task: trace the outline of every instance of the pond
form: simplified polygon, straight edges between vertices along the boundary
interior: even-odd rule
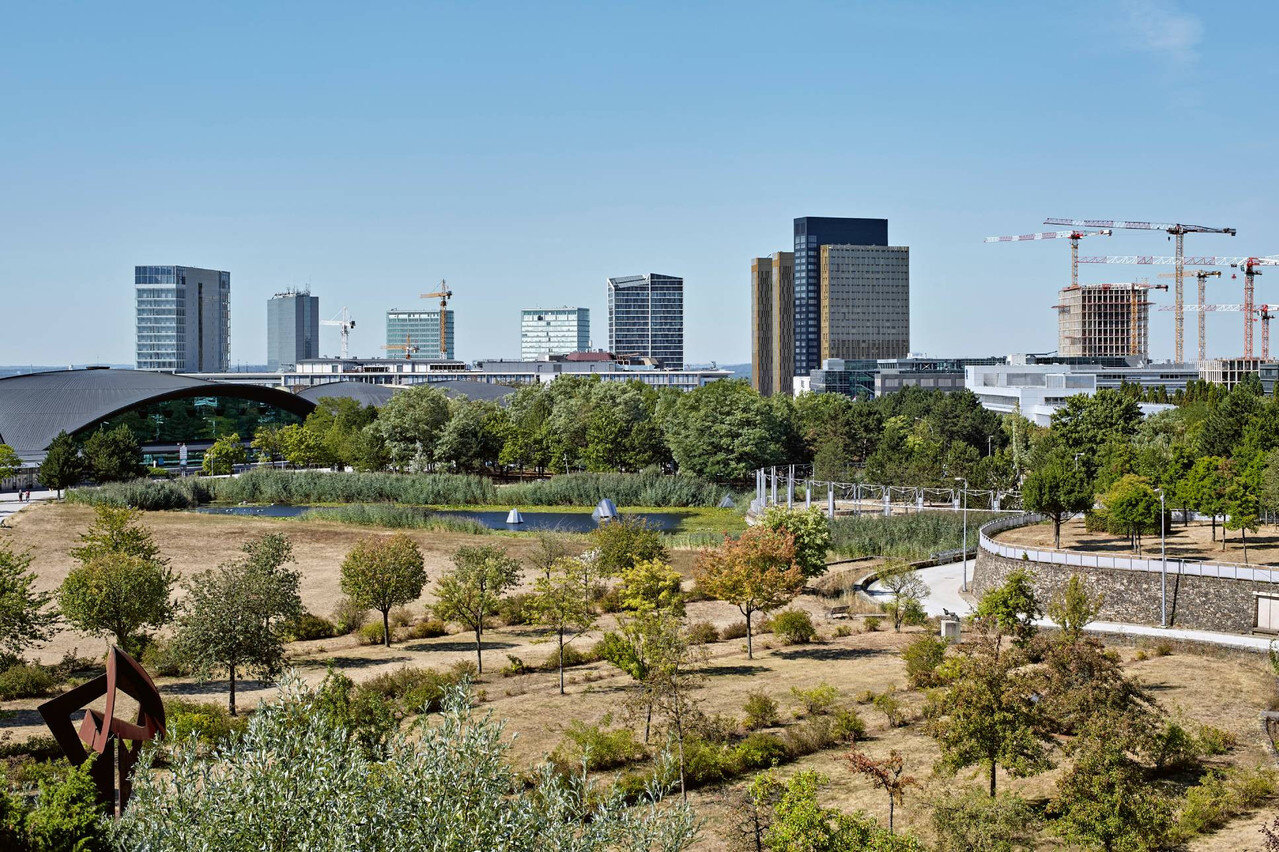
[[[589,532],[599,526],[590,511],[554,512],[521,511],[524,524],[506,524],[508,510],[449,510],[435,513],[437,517],[473,520],[488,528],[521,531],[557,530],[567,532]],[[291,518],[298,517],[316,507],[286,505],[203,507],[195,509],[199,513],[277,518]],[[663,532],[678,531],[683,519],[682,515],[676,512],[652,512],[630,513],[623,512],[622,517],[642,517],[651,526]]]

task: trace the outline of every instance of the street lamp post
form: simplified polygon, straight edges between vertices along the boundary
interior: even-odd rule
[[[988,457],[993,456],[992,446],[993,436],[988,436],[987,442],[988,444],[988,454],[987,452]]]
[[[1167,568],[1166,549],[1166,527],[1165,496],[1164,491],[1159,489],[1160,504],[1161,538],[1161,627],[1168,628],[1167,614],[1167,591],[1166,572]]]
[[[961,572],[962,580],[961,587],[964,592],[968,592],[967,573],[967,497],[968,483],[966,478],[956,477],[954,481],[963,483],[962,499],[963,507],[963,536],[962,567]]]

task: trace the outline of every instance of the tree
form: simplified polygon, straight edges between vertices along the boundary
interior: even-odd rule
[[[391,464],[398,469],[423,471],[434,462],[436,444],[449,416],[448,398],[439,389],[426,385],[417,385],[397,392],[380,408],[377,420],[367,426],[365,430],[384,444]]]
[[[58,497],[62,497],[62,491],[78,483],[84,474],[84,465],[78,446],[67,432],[61,431],[49,445],[44,459],[39,466],[36,477],[45,487],[56,490]]]
[[[83,455],[87,467],[93,479],[100,483],[129,480],[140,477],[143,473],[140,445],[127,425],[121,425],[113,429],[96,431],[84,442]]]
[[[111,636],[119,647],[136,656],[145,642],[142,632],[146,627],[159,628],[170,620],[173,610],[171,595],[173,576],[167,567],[159,563],[123,553],[106,553],[94,557],[71,570],[60,586],[58,600],[62,614],[72,626],[92,635]]]
[[[1248,560],[1246,535],[1249,530],[1255,532],[1259,529],[1260,517],[1260,502],[1256,485],[1248,474],[1233,468],[1227,484],[1224,505],[1226,515],[1223,521],[1223,551],[1225,547],[1225,537],[1224,530],[1240,530],[1242,539],[1245,564]]]
[[[298,467],[308,467],[332,463],[333,458],[326,448],[321,432],[296,424],[291,424],[282,428],[279,433],[279,442],[284,459],[291,465]]]
[[[775,403],[760,396],[745,381],[725,380],[711,383],[679,395],[661,419],[661,426],[675,461],[682,471],[715,480],[746,480],[757,468],[783,463],[794,456],[787,451],[789,446],[799,444],[797,432]]]
[[[879,852],[923,852],[924,846],[916,839],[908,835],[893,835],[879,827],[861,811],[846,813],[822,806],[817,799],[818,790],[827,783],[827,778],[809,770],[796,773],[783,786],[777,781],[780,791],[771,822],[765,834],[766,848],[780,852],[850,852],[854,850],[875,850]]]
[[[272,463],[279,457],[283,456],[283,445],[281,437],[282,427],[275,425],[262,425],[256,430],[251,446],[258,454],[258,458],[260,462]]]
[[[1047,609],[1047,615],[1059,626],[1068,642],[1077,642],[1084,628],[1098,617],[1102,603],[1102,596],[1089,594],[1081,577],[1077,573],[1072,575],[1066,584],[1052,596]]]
[[[62,614],[71,625],[91,635],[114,636],[116,643],[127,652],[137,655],[144,640],[141,631],[147,627],[161,628],[173,615],[171,594],[174,578],[166,560],[162,558],[149,530],[137,521],[140,513],[131,509],[100,505],[95,508],[95,520],[80,538],[81,544],[70,552],[81,564],[69,572],[59,589],[58,598]]]
[[[1217,457],[1200,457],[1195,462],[1189,474],[1188,490],[1193,494],[1194,508],[1197,512],[1207,513],[1211,516],[1212,532],[1212,540],[1216,542],[1217,516],[1224,512],[1227,483],[1227,474],[1230,469],[1228,460]]]
[[[0,542],[0,653],[20,658],[31,645],[48,641],[59,616],[50,607],[54,593],[35,591],[36,574],[29,570],[33,559],[31,551],[16,551],[6,542]]]
[[[605,633],[600,643],[600,653],[601,657],[630,676],[639,688],[639,701],[645,717],[644,742],[649,743],[654,703],[653,685],[650,676],[658,651],[663,645],[662,637],[671,625],[672,617],[670,613],[657,610],[619,617],[616,629]]]
[[[766,509],[760,523],[764,527],[789,534],[793,537],[795,545],[795,561],[800,567],[806,578],[811,579],[825,574],[827,554],[831,546],[832,537],[830,523],[819,507],[812,507],[806,510],[789,510],[782,506],[771,506]]]
[[[389,623],[389,612],[393,607],[405,605],[419,598],[427,579],[422,553],[415,542],[402,532],[389,537],[373,536],[361,539],[346,556],[341,567],[341,588],[357,605],[378,610],[382,614],[385,646],[391,647],[391,633]]]
[[[669,555],[662,541],[660,532],[641,517],[621,517],[602,523],[590,533],[591,543],[596,554],[594,558],[596,568],[603,576],[615,576],[639,562],[655,560],[669,562]]]
[[[228,706],[231,715],[236,715],[236,676],[246,670],[265,677],[278,675],[282,669],[284,640],[281,629],[282,623],[301,614],[300,574],[284,566],[293,560],[291,543],[281,534],[269,534],[243,544],[244,557],[193,575],[184,584],[187,594],[178,621],[175,642],[180,655],[205,679],[214,671],[226,671],[229,683]]]
[[[591,628],[594,622],[594,617],[590,607],[589,592],[584,590],[585,583],[583,574],[591,570],[578,559],[562,558],[552,565],[547,575],[536,579],[533,594],[534,622],[555,629],[558,643],[557,656],[559,675],[559,694],[564,695],[564,651],[567,634],[573,634],[569,641]]]
[[[1142,419],[1141,411],[1136,401],[1112,389],[1104,388],[1091,395],[1077,394],[1066,397],[1065,404],[1052,415],[1052,430],[1063,446],[1080,455],[1080,461],[1091,478],[1098,469],[1099,453],[1103,445],[1116,438],[1125,439],[1133,436]]]
[[[899,631],[906,615],[912,603],[917,604],[928,592],[928,587],[918,576],[913,567],[903,560],[888,560],[879,570],[877,574],[878,581],[892,596],[892,600],[885,606],[892,618],[895,631]]]
[[[771,611],[791,601],[803,588],[805,581],[801,568],[795,561],[794,537],[789,534],[758,526],[750,528],[735,541],[727,536],[719,548],[704,551],[697,557],[698,587],[709,596],[734,604],[746,618],[748,658],[753,660],[752,620],[754,613]]]
[[[1037,675],[1039,683],[1040,707],[1056,732],[1068,735],[1076,734],[1085,728],[1092,719],[1105,715],[1126,729],[1146,728],[1154,710],[1154,703],[1149,692],[1140,683],[1124,674],[1121,661],[1116,653],[1109,651],[1096,638],[1088,637],[1073,641],[1055,642],[1049,646]]]
[[[1133,744],[1117,733],[1102,715],[1072,745],[1074,760],[1071,768],[1059,782],[1056,795],[1050,804],[1053,830],[1068,843],[1115,852],[1162,848],[1173,820],[1170,805],[1145,778],[1144,769],[1128,755]]]
[[[500,723],[484,715],[473,715],[464,690],[449,691],[441,715],[421,716],[410,728],[389,733],[382,756],[371,758],[345,727],[328,719],[315,692],[292,680],[283,683],[280,700],[263,704],[243,734],[218,746],[212,760],[197,742],[176,742],[164,750],[165,766],[156,766],[159,750],[145,748],[134,773],[133,797],[113,833],[120,852],[187,852],[199,849],[269,849],[286,852],[362,849],[450,852],[499,849],[515,852],[566,849],[594,852],[621,849],[655,849],[678,852],[692,844],[699,824],[690,808],[679,803],[658,805],[660,791],[641,796],[636,808],[628,807],[620,792],[603,790],[584,777],[567,779],[543,766],[531,787],[509,761],[510,742]]]
[[[698,715],[698,709],[691,693],[702,681],[695,668],[705,654],[704,647],[691,645],[677,619],[669,614],[663,614],[650,623],[655,627],[649,638],[649,664],[645,683],[654,709],[666,718],[668,738],[673,738],[675,742],[680,791],[682,799],[687,800],[685,744],[691,720]]]
[[[904,761],[899,752],[893,748],[887,758],[876,760],[855,749],[846,756],[852,770],[865,776],[877,787],[885,791],[889,798],[889,832],[894,834],[894,815],[895,805],[903,802],[906,788],[917,782],[912,776],[904,775]]]
[[[9,445],[0,443],[0,481],[14,476],[22,466],[22,461],[15,450]]]
[[[1121,477],[1100,499],[1105,510],[1108,528],[1115,533],[1125,535],[1129,538],[1131,546],[1140,554],[1141,538],[1142,533],[1158,529],[1160,502],[1148,480],[1134,474],[1128,474]]]
[[[502,597],[519,582],[521,574],[519,564],[499,547],[487,545],[459,547],[453,554],[454,568],[444,574],[437,583],[435,611],[438,617],[459,622],[474,632],[475,638],[478,670],[482,675],[482,636],[486,620],[497,613]]]
[[[202,470],[207,475],[228,475],[233,473],[235,464],[244,464],[247,460],[247,453],[237,433],[220,435],[205,452],[202,461]]]
[[[1048,734],[1033,677],[1021,669],[1023,661],[1016,649],[1001,651],[996,641],[988,635],[980,635],[976,641],[962,644],[953,658],[950,685],[938,698],[931,730],[942,751],[941,767],[952,771],[976,764],[986,764],[989,769],[989,795],[996,795],[996,767],[1001,766],[1014,777],[1025,777],[1050,766],[1045,744]]]
[[[1018,568],[1009,573],[1003,584],[987,591],[983,596],[976,609],[976,615],[987,620],[1002,634],[1011,635],[1019,646],[1024,646],[1033,636],[1036,631],[1035,621],[1043,616],[1043,612],[1034,590],[1033,575],[1028,571]]]
[[[464,397],[450,401],[450,416],[439,436],[436,448],[436,459],[441,462],[453,464],[458,470],[479,472],[497,463],[503,444],[502,438],[505,417],[502,407],[492,402],[471,400]]]
[[[1054,547],[1060,548],[1060,528],[1064,520],[1091,507],[1093,502],[1093,495],[1086,478],[1073,458],[1063,449],[1050,454],[1041,465],[1028,475],[1022,485],[1022,501],[1026,509],[1049,517],[1054,523]]]
[[[654,559],[639,561],[629,568],[623,570],[620,577],[619,597],[623,607],[632,611],[644,611],[665,610],[683,616],[684,604],[680,574],[664,561]]]

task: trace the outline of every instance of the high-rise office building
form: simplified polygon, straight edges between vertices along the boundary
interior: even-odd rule
[[[790,393],[794,371],[794,252],[778,252],[771,256],[752,259],[751,268],[752,290],[752,385],[760,394]]]
[[[907,247],[852,245],[825,245],[820,248],[819,335],[821,359],[887,359],[908,357],[910,347],[909,251]]]
[[[391,309],[386,314],[386,336],[387,356],[392,358],[401,357],[423,360],[454,359],[454,311],[444,309],[445,329],[445,339],[442,353],[440,337],[440,310],[403,310]]]
[[[1142,285],[1131,283],[1074,285],[1060,289],[1057,307],[1059,339],[1058,354],[1066,357],[1149,356],[1149,290]]]
[[[641,275],[608,278],[609,350],[618,355],[651,357],[660,361],[665,368],[683,369],[684,358],[683,278],[650,273]]]
[[[306,291],[287,290],[272,297],[267,303],[267,367],[270,371],[291,368],[303,360],[319,358],[319,299]]]
[[[184,372],[225,372],[229,367],[229,272],[181,266],[135,266],[136,332],[135,364],[138,369]]]
[[[549,356],[588,350],[590,343],[590,326],[589,309],[580,307],[524,309],[521,314],[521,358],[525,361],[538,360]]]
[[[816,217],[809,216],[794,219],[794,372],[802,376],[819,367],[821,359],[821,248],[826,245],[887,246],[887,219]]]

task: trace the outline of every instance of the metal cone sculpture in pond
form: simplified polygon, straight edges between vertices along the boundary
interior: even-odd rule
[[[131,773],[142,744],[165,734],[165,714],[162,700],[152,680],[134,659],[114,646],[108,655],[105,673],[40,705],[38,709],[56,740],[72,764],[79,766],[95,752],[98,756],[91,770],[101,801],[114,807],[117,803],[116,777],[118,773],[118,806],[121,812],[126,805],[131,791]],[[118,693],[123,693],[136,701],[138,706],[136,723],[116,717]],[[103,712],[84,707],[105,696]],[[71,716],[81,710],[85,711],[77,733]]]

